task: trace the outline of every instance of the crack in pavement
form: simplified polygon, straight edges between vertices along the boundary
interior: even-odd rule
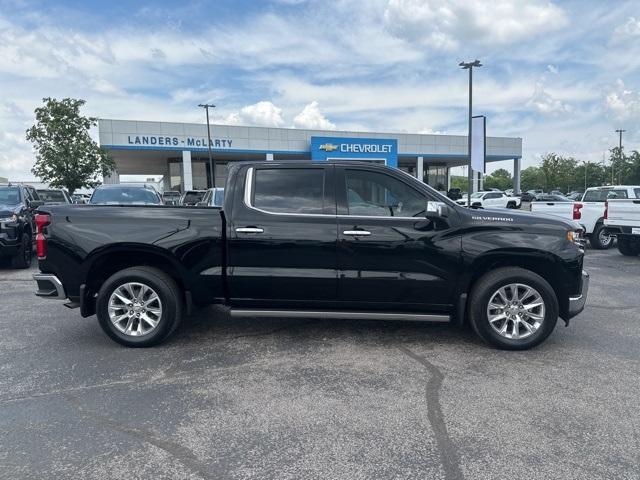
[[[444,376],[442,372],[434,365],[425,358],[413,352],[409,349],[403,346],[398,346],[400,351],[426,368],[430,375],[426,387],[427,416],[433,431],[436,442],[439,452],[446,479],[451,480],[463,479],[458,452],[449,435],[446,426],[440,402],[440,392]]]
[[[192,451],[188,448],[176,443],[162,439],[155,434],[146,430],[130,426],[122,423],[110,417],[98,413],[88,409],[83,406],[79,398],[66,392],[62,396],[74,409],[82,419],[89,420],[101,426],[107,427],[114,431],[128,435],[138,440],[149,444],[163,451],[176,459],[181,463],[203,478],[208,479],[217,477],[209,470],[207,465],[203,464]]]

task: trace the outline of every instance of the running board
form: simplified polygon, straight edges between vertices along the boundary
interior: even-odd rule
[[[289,310],[240,309],[232,309],[228,310],[232,317],[275,317],[298,318],[348,319],[371,320],[392,320],[413,321],[434,322],[443,323],[450,322],[450,315],[442,314],[393,313],[347,311]]]

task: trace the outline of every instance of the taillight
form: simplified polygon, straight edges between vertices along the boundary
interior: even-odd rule
[[[573,210],[573,220],[580,220],[581,218],[581,209],[583,208],[583,204],[579,203],[574,203]]]
[[[36,250],[38,258],[42,259],[46,258],[47,252],[47,246],[46,239],[43,232],[44,227],[50,225],[51,221],[49,214],[36,214],[35,218],[36,228]]]
[[[606,200],[605,202],[604,219],[608,219],[608,203]]]

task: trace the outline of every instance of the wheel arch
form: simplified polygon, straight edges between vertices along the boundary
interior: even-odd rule
[[[507,267],[519,267],[533,272],[540,276],[550,284],[556,295],[561,318],[565,315],[569,306],[569,295],[566,285],[566,272],[562,265],[562,260],[552,253],[538,250],[523,249],[521,250],[514,250],[491,252],[481,255],[472,262],[467,271],[466,293],[470,292],[476,282],[487,273],[498,268]]]
[[[81,305],[82,315],[86,317],[95,314],[95,295],[107,279],[117,272],[126,268],[144,266],[156,268],[164,272],[172,278],[183,292],[185,304],[190,305],[189,286],[186,281],[186,275],[184,269],[173,255],[167,250],[148,244],[140,244],[122,243],[120,244],[112,244],[91,254],[85,261],[84,284],[81,290]]]

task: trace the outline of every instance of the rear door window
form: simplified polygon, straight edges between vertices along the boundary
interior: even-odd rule
[[[584,202],[604,202],[608,199],[617,198],[628,198],[627,191],[620,189],[612,190],[614,189],[602,189],[600,190],[591,190],[586,192],[583,199]]]
[[[255,177],[251,202],[253,207],[272,213],[317,214],[325,213],[326,202],[325,187],[325,168],[260,168],[255,170]]]

